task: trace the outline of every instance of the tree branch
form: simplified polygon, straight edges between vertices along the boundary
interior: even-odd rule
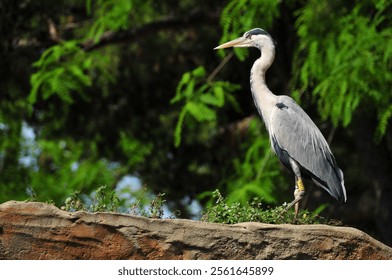
[[[125,30],[116,32],[108,32],[104,33],[98,42],[95,42],[91,39],[81,44],[81,47],[86,51],[91,51],[105,46],[110,44],[119,43],[123,43],[135,40],[136,39],[159,31],[173,29],[183,28],[187,28],[193,25],[198,24],[218,24],[219,20],[218,14],[208,14],[198,11],[196,11],[185,17],[172,17],[157,21],[149,23],[137,28],[133,28],[129,30]]]

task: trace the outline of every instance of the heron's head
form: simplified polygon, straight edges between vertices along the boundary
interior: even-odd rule
[[[260,28],[256,28],[245,32],[243,36],[233,40],[225,43],[214,48],[215,49],[219,49],[233,47],[255,47],[261,49],[266,46],[270,46],[274,47],[274,43],[272,38],[271,37],[267,32]]]

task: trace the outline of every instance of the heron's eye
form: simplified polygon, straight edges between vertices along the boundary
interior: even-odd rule
[[[251,34],[247,34],[246,33],[245,38],[250,39],[251,39],[252,35]]]

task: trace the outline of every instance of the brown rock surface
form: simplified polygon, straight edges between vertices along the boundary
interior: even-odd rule
[[[359,230],[352,228],[321,225],[275,225],[256,223],[244,223],[233,225],[226,225],[178,219],[151,219],[116,213],[88,213],[82,212],[68,213],[48,204],[33,202],[20,202],[10,201],[0,205],[0,259],[392,259],[392,249]]]

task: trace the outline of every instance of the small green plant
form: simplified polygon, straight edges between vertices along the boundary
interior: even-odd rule
[[[107,186],[102,186],[97,189],[97,190],[91,206],[91,211],[94,212],[102,212],[106,211],[111,212],[118,212],[118,208],[120,200],[115,191],[110,189],[107,189]]]
[[[153,197],[148,193],[146,188],[141,189],[137,197],[130,205],[127,211],[123,209],[120,209],[120,199],[115,191],[107,188],[107,186],[101,186],[93,193],[91,198],[87,197],[81,197],[80,192],[75,192],[65,200],[65,205],[61,207],[62,210],[74,212],[75,211],[102,212],[123,212],[125,211],[134,215],[157,219],[163,218],[164,212],[164,203],[167,201],[162,198],[166,195],[163,193],[159,193]]]
[[[163,198],[165,194],[159,193],[150,203],[149,207],[148,207],[150,214],[150,218],[162,218],[164,213],[163,208],[164,203],[167,201],[163,199]]]
[[[148,197],[147,190],[148,189],[144,188],[140,191],[142,191],[141,195],[131,204],[129,213],[135,215],[151,218],[159,219],[163,218],[164,212],[163,206],[166,201],[162,198],[165,196],[165,193],[159,193],[153,198],[149,201],[146,201],[146,197]]]
[[[114,190],[107,189],[107,186],[100,186],[96,191],[92,199],[91,203],[87,203],[82,200],[78,191],[74,193],[69,197],[65,201],[65,206],[62,207],[63,210],[68,211],[79,211],[102,212],[117,212],[120,200]]]
[[[255,198],[250,202],[243,204],[239,202],[228,203],[226,197],[225,199],[217,189],[212,194],[215,204],[209,205],[203,213],[202,219],[203,221],[219,223],[232,224],[244,222],[258,222],[276,224],[292,223],[301,224],[330,224],[333,223],[324,218],[319,216],[316,212],[310,212],[307,210],[301,210],[296,220],[293,211],[285,211],[285,205],[280,206],[273,208],[269,207],[265,209],[262,208],[262,198]]]
[[[61,209],[67,211],[71,212],[78,211],[87,211],[87,208],[83,202],[80,198],[80,192],[75,192],[65,200],[65,205],[61,207]]]

